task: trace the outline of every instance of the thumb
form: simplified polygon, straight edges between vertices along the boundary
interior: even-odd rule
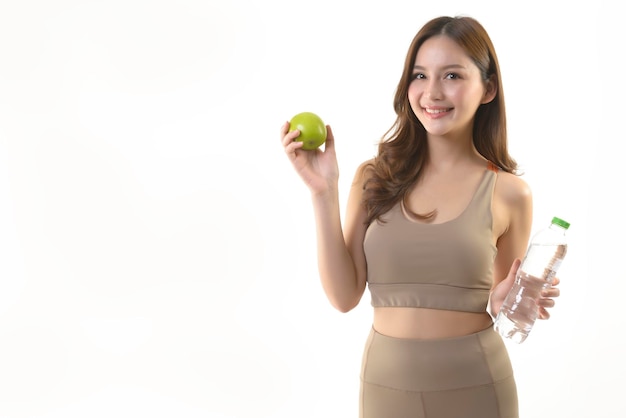
[[[330,125],[326,125],[327,133],[327,137],[324,145],[324,149],[326,150],[330,150],[328,149],[334,150],[334,145],[335,145],[334,141],[334,137],[331,126]]]
[[[513,263],[510,269],[506,279],[511,279],[515,278],[516,275],[519,268],[521,264],[521,260],[522,259],[516,258]]]

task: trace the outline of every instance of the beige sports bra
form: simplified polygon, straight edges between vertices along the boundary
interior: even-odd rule
[[[492,220],[491,203],[497,175],[497,168],[490,163],[470,203],[456,219],[440,224],[418,223],[407,218],[400,202],[380,218],[386,223],[374,221],[368,227],[364,241],[364,247],[367,263],[367,279],[373,307],[415,307],[470,312],[485,312],[493,279],[493,265],[497,250],[492,241]]]

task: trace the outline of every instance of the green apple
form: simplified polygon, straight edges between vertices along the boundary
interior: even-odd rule
[[[325,143],[327,136],[326,126],[320,117],[314,113],[310,112],[303,112],[294,116],[290,121],[290,125],[289,132],[296,130],[300,130],[300,135],[294,140],[303,142],[302,150],[313,150],[318,148]]]

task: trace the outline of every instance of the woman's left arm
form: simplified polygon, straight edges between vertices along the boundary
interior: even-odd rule
[[[495,317],[499,311],[506,296],[513,285],[517,271],[525,254],[529,241],[532,224],[532,211],[533,206],[532,193],[526,182],[517,176],[501,172],[498,176],[494,198],[493,212],[494,218],[494,227],[499,233],[496,245],[498,250],[494,265],[494,281],[488,305],[490,316]],[[539,319],[548,319],[550,315],[547,309],[552,308],[555,304],[554,298],[560,295],[558,287],[559,279],[555,278],[553,286],[543,291],[539,304]]]

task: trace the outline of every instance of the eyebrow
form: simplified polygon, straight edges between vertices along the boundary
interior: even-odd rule
[[[457,69],[466,69],[466,67],[462,65],[458,64],[449,64],[451,65],[447,65],[441,68],[442,70]],[[413,70],[425,70],[425,67],[419,65],[415,65],[413,68]]]

